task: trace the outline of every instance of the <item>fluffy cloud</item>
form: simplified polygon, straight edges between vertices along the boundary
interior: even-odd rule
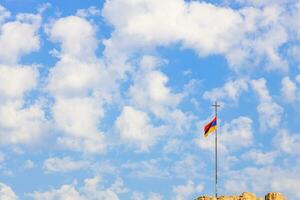
[[[297,95],[297,87],[295,83],[291,80],[290,79],[289,77],[284,77],[281,82],[282,86],[281,91],[283,98],[288,102],[292,102],[296,99]]]
[[[266,80],[262,78],[257,80],[253,80],[251,83],[252,87],[257,94],[259,98],[260,103],[257,107],[257,110],[259,114],[261,131],[265,131],[269,128],[274,128],[278,127],[280,122],[281,122],[281,115],[283,114],[283,110],[281,106],[280,106],[275,102],[273,100],[269,93],[268,89],[266,85]]]
[[[249,66],[255,64],[256,66],[265,65],[268,69],[287,69],[287,61],[282,57],[279,48],[288,41],[288,32],[285,26],[285,19],[287,14],[283,12],[280,6],[272,5],[261,8],[246,7],[239,10],[234,10],[228,7],[220,7],[209,3],[196,1],[188,2],[181,0],[167,0],[163,2],[157,0],[153,1],[145,0],[132,2],[132,1],[113,0],[106,3],[103,10],[103,15],[115,28],[111,38],[105,42],[106,48],[106,54],[111,54],[124,51],[133,52],[137,49],[154,48],[158,46],[167,46],[175,43],[179,43],[185,48],[189,48],[193,49],[201,56],[205,56],[211,54],[223,54],[227,59],[231,67],[236,70],[242,68],[242,66]]]
[[[76,57],[80,59],[87,59],[94,55],[94,52],[97,47],[98,43],[95,37],[95,29],[88,21],[83,18],[75,16],[68,16],[70,17],[61,18],[54,22],[50,30],[50,36],[53,41],[62,43],[61,50],[62,56],[67,56]]]
[[[164,128],[162,127],[155,127],[152,125],[147,113],[141,111],[129,106],[125,106],[122,111],[122,112],[116,121],[116,128],[122,140],[127,143],[131,143],[138,147],[140,151],[148,151],[151,146],[154,145],[160,135],[164,132]]]
[[[273,139],[275,144],[276,144],[281,151],[292,155],[299,155],[300,149],[300,134],[292,134],[288,132],[289,131],[283,129],[283,130],[278,131],[278,133],[274,139]]]
[[[11,13],[4,7],[0,5],[0,23],[1,25],[3,21],[11,15]]]
[[[32,194],[30,195],[36,200],[47,200],[64,199],[81,200],[85,200],[85,198],[79,194],[79,192],[71,185],[62,185],[61,188],[47,192],[35,192]]]
[[[7,200],[17,200],[18,198],[17,196],[11,188],[3,183],[0,183],[0,199]]]
[[[140,108],[145,109],[152,112],[156,115],[161,118],[165,115],[166,109],[171,108],[175,108],[178,104],[182,98],[182,94],[174,94],[168,86],[167,88],[168,77],[157,69],[164,61],[158,58],[151,56],[145,56],[141,59],[140,66],[140,70],[136,74],[134,78],[134,83],[129,89],[129,93],[130,97],[135,105]]]
[[[246,80],[242,79],[240,79],[233,81],[229,81],[225,83],[223,87],[219,88],[216,88],[211,91],[206,91],[203,95],[204,99],[207,99],[213,101],[217,101],[215,100],[222,101],[226,101],[231,100],[236,102],[243,91],[249,90],[248,89],[248,84]]]
[[[104,200],[119,200],[118,194],[125,193],[128,191],[123,185],[123,181],[121,179],[117,179],[112,185],[108,187],[104,187],[101,181],[103,180],[98,176],[94,176],[96,177],[85,179],[83,187],[76,188],[76,185],[62,185],[60,188],[45,192],[34,192],[29,195],[37,200],[52,200],[61,199],[84,200],[95,200],[99,199]]]
[[[73,160],[69,157],[64,157],[60,158],[56,157],[51,157],[44,161],[43,167],[46,171],[47,172],[67,172],[77,170],[79,170],[88,166],[89,164],[88,162],[80,160],[78,161]]]
[[[261,152],[263,151],[252,149],[254,150],[251,150],[242,155],[242,158],[245,160],[250,160],[258,165],[269,165],[273,164],[275,159],[276,159],[278,153],[274,151],[270,152]]]
[[[254,192],[259,195],[265,195],[265,191],[276,191],[281,192],[289,199],[298,199],[300,194],[298,189],[300,184],[299,179],[299,173],[298,175],[299,166],[295,166],[288,168],[284,166],[266,166],[262,167],[248,167],[234,171],[230,171],[224,175],[226,179],[224,186],[224,190],[227,194],[234,193],[241,193],[246,190]]]
[[[96,58],[95,53],[98,43],[95,35],[96,30],[87,19],[76,16],[62,17],[49,25],[47,31],[53,41],[61,43],[61,51],[58,56],[60,59],[51,70],[48,81],[47,89],[53,96],[55,100],[52,110],[55,124],[57,128],[63,135],[57,139],[59,144],[72,150],[88,153],[102,153],[105,149],[104,136],[98,128],[101,119],[104,113],[102,105],[108,95],[104,86],[109,84],[106,82],[109,78],[101,62]],[[99,85],[104,85],[102,89]]]
[[[159,69],[159,67],[168,61],[152,56],[147,55],[142,57],[139,64],[138,69],[135,73],[133,77],[133,84],[129,88],[129,92],[128,96],[130,100],[128,101],[135,107],[146,112],[154,115],[154,116],[162,121],[164,125],[172,127],[172,134],[180,133],[189,128],[192,117],[178,108],[179,104],[183,99],[185,95],[184,93],[175,93],[168,85],[168,77],[163,73]]]
[[[16,21],[9,22],[2,24],[0,23],[0,28],[1,32],[0,37],[0,46],[5,47],[5,51],[0,51],[0,62],[5,63],[13,64],[17,63],[21,56],[29,53],[38,49],[40,45],[39,42],[38,30],[39,30],[41,18],[39,15],[27,14],[20,14],[16,16]],[[0,13],[3,12],[3,7],[0,8]],[[0,22],[1,22],[1,18],[4,19],[3,14],[0,18]],[[4,12],[4,16],[8,15],[6,11],[6,15]]]
[[[39,139],[43,136],[43,134],[47,133],[47,122],[44,115],[41,105],[37,104],[33,105],[29,107],[22,108],[23,104],[18,101],[14,102],[10,102],[5,104],[0,109],[0,131],[1,143],[2,145],[13,144],[34,144]]]
[[[88,153],[102,153],[105,148],[104,137],[102,133],[98,131],[98,125],[99,121],[103,114],[101,107],[95,99],[86,97],[87,98],[73,98],[69,99],[61,98],[57,99],[53,107],[53,111],[56,127],[64,133],[63,136],[58,138],[58,142],[62,145],[72,150],[85,152]]]
[[[241,117],[234,119],[229,123],[225,123],[222,127],[219,128],[221,133],[223,133],[218,136],[219,140],[219,146],[218,146],[221,151],[222,152],[226,154],[229,151],[233,151],[237,150],[241,148],[249,147],[253,142],[253,138],[252,125],[253,121],[250,118],[246,117]],[[214,151],[214,137],[205,138],[201,137],[196,141],[198,145],[201,149],[209,150],[210,151]]]
[[[171,175],[166,171],[168,170],[164,170],[160,169],[160,160],[158,159],[150,159],[152,160],[147,160],[139,162],[128,162],[122,165],[122,169],[127,170],[129,171],[129,175],[133,177],[137,177],[141,179],[146,178],[157,178],[168,177]]]
[[[0,97],[0,101],[2,100],[22,98],[26,92],[30,91],[32,89],[36,86],[38,74],[36,69],[32,68],[28,66],[14,66],[0,65],[0,91],[1,95]]]
[[[0,101],[2,105],[0,109],[0,130],[1,144],[19,144],[30,143],[35,141],[41,136],[42,132],[46,130],[46,120],[42,109],[42,105],[38,103],[24,106],[24,100],[23,99],[26,93],[31,91],[36,87],[38,74],[36,69],[29,66],[13,66],[1,65],[0,68]]]
[[[189,181],[185,184],[187,185],[181,185],[175,186],[173,187],[173,191],[175,194],[175,200],[183,200],[192,198],[193,195],[197,195],[201,192],[202,192],[204,188],[205,187],[201,184],[196,185],[193,181]]]
[[[15,21],[5,22],[3,21],[11,14],[2,7],[0,7],[0,45],[6,48],[0,52],[0,101],[2,105],[0,109],[0,130],[1,144],[31,144],[37,141],[47,129],[46,124],[47,124],[42,107],[42,104],[38,102],[34,103],[27,103],[26,106],[25,94],[33,90],[37,86],[38,72],[36,68],[32,66],[23,66],[18,64],[18,62],[22,56],[31,53],[39,48],[39,37],[38,32],[40,25],[41,18],[39,15],[27,14],[21,14],[17,15]]]

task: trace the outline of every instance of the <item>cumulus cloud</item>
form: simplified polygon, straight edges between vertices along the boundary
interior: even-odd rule
[[[226,82],[223,87],[218,88],[214,88],[214,89],[210,91],[206,91],[203,95],[204,99],[205,99],[213,101],[219,100],[217,101],[226,101],[231,100],[235,102],[238,101],[239,97],[240,97],[241,93],[248,90],[248,84],[246,80],[242,79],[237,79],[239,80],[230,81]]]
[[[55,123],[58,129],[64,133],[63,136],[58,138],[58,143],[72,150],[84,152],[89,153],[102,153],[105,148],[104,137],[102,133],[98,130],[98,123],[103,114],[101,107],[97,101],[93,98],[86,97],[84,98],[61,98],[57,99],[53,107],[53,111]]]
[[[1,143],[2,145],[15,144],[33,144],[45,134],[47,130],[47,121],[45,118],[43,110],[40,104],[36,104],[26,108],[23,108],[22,102],[17,101],[15,102],[10,102],[1,105],[5,105],[0,108],[0,131]]]
[[[279,130],[276,136],[273,140],[274,140],[275,145],[283,152],[293,155],[299,155],[300,149],[300,134],[292,134],[287,130],[281,129],[283,130]]]
[[[168,61],[152,56],[146,55],[141,58],[138,69],[133,76],[133,84],[129,86],[128,96],[130,104],[139,109],[149,113],[153,114],[155,118],[162,120],[164,125],[172,127],[172,134],[180,133],[187,129],[190,125],[192,116],[190,116],[178,108],[180,103],[183,99],[185,95],[184,93],[175,93],[168,85],[169,78],[163,73],[158,69]]]
[[[10,187],[3,183],[0,183],[0,199],[7,200],[17,200],[18,198],[16,194],[14,192]]]
[[[223,133],[218,136],[219,140],[219,146],[220,151],[226,154],[230,151],[234,151],[239,149],[242,148],[249,147],[253,142],[253,137],[252,126],[253,120],[248,117],[241,116],[225,124],[219,128],[221,133]],[[210,151],[214,151],[214,137],[211,137],[205,138],[201,136],[201,138],[197,139],[197,143],[200,148],[206,150]]]
[[[61,199],[84,200],[95,200],[99,199],[104,200],[119,200],[118,195],[122,193],[126,193],[127,189],[125,188],[121,179],[117,179],[108,187],[104,187],[101,177],[96,176],[92,178],[88,178],[84,180],[84,185],[81,187],[77,187],[73,184],[67,185],[63,185],[59,188],[44,192],[40,192],[36,191],[30,194],[30,196],[37,200],[51,200]]]
[[[299,179],[299,173],[298,175],[299,166],[294,166],[288,168],[284,166],[278,166],[266,165],[268,166],[256,167],[247,167],[243,169],[236,170],[232,170],[224,174],[226,178],[224,185],[224,190],[227,194],[234,193],[241,193],[246,190],[250,190],[254,192],[259,195],[265,195],[265,191],[277,191],[282,193],[289,199],[298,199],[300,194],[298,189],[300,184]]]
[[[144,151],[148,151],[151,146],[155,144],[159,136],[164,133],[164,127],[156,127],[152,125],[150,119],[146,113],[129,106],[125,106],[122,111],[119,117],[117,118],[115,126],[122,140],[126,143],[131,143],[135,145],[139,150]]]
[[[40,45],[39,37],[38,35],[38,31],[40,27],[41,15],[25,14],[20,14],[16,16],[16,21],[7,22],[0,25],[1,34],[0,35],[0,46],[5,47],[5,51],[0,51],[0,62],[10,64],[16,64],[19,60],[22,55],[27,54],[39,49]]]
[[[61,48],[61,52],[62,56],[67,56],[76,57],[79,59],[87,59],[94,55],[94,52],[98,44],[98,42],[95,36],[95,29],[88,21],[83,18],[75,16],[68,16],[70,17],[61,18],[55,21],[51,27],[49,32],[51,39],[55,42],[59,42],[62,44]]]
[[[266,131],[269,128],[274,128],[278,127],[281,121],[281,117],[283,113],[283,108],[280,106],[275,102],[274,101],[270,95],[266,84],[266,80],[262,78],[260,79],[251,81],[251,83],[252,87],[258,96],[260,104],[257,106],[257,110],[259,114],[259,117],[260,127],[262,131]]]
[[[183,185],[173,186],[173,191],[175,194],[175,199],[178,200],[183,200],[192,198],[197,195],[203,191],[204,187],[202,184],[196,184],[192,181],[189,181],[185,184],[187,185]]]
[[[29,91],[35,87],[36,87],[38,74],[37,69],[26,66],[14,66],[0,65],[0,83],[1,81],[0,90],[1,93],[0,100],[14,99],[18,99],[23,98],[24,94]]]
[[[146,0],[133,2],[129,1],[114,0],[108,2],[104,5],[103,14],[106,19],[110,22],[115,29],[111,38],[105,41],[107,55],[123,52],[125,49],[129,52],[133,52],[137,49],[145,49],[154,48],[158,46],[169,46],[170,44],[179,43],[185,48],[189,48],[193,49],[201,56],[205,56],[213,54],[220,54],[226,57],[231,67],[236,70],[247,67],[254,65],[258,66],[262,65],[266,66],[266,70],[275,69],[287,70],[287,62],[280,53],[280,47],[288,41],[288,32],[285,26],[285,19],[287,14],[283,12],[280,6],[272,5],[261,8],[246,7],[239,10],[234,10],[228,7],[217,6],[209,3],[196,1],[188,2],[181,0],[167,0],[163,2],[157,0],[153,1]]]
[[[100,121],[104,114],[103,103],[109,98],[108,89],[112,84],[108,84],[109,76],[100,60],[96,57],[95,53],[98,43],[96,36],[96,28],[86,19],[76,16],[71,16],[58,19],[46,27],[52,41],[60,43],[61,47],[61,52],[59,52],[59,60],[54,67],[50,70],[50,74],[48,80],[47,89],[54,98],[55,102],[52,109],[55,125],[62,135],[56,140],[59,144],[72,150],[88,153],[102,153],[105,149],[105,145],[103,133],[98,129]]]
[[[6,49],[0,52],[0,101],[2,105],[0,109],[0,131],[1,143],[6,145],[11,144],[33,144],[41,137],[43,133],[47,131],[47,124],[42,107],[44,106],[39,102],[27,103],[25,106],[26,101],[24,98],[27,93],[35,89],[37,85],[39,74],[36,67],[28,65],[25,66],[18,63],[21,57],[39,49],[40,45],[38,32],[40,27],[41,16],[32,14],[18,14],[13,22],[4,20],[11,15],[6,9],[1,6],[0,9],[0,45]]]
[[[262,152],[261,150],[257,150],[253,149],[254,150],[251,150],[242,155],[242,158],[247,161],[249,160],[257,164],[258,165],[269,165],[273,164],[278,155],[278,153],[274,151],[268,152]]]
[[[74,160],[69,157],[61,157],[63,158],[55,157],[51,157],[44,161],[43,167],[46,171],[47,172],[68,172],[82,169],[88,167],[89,163],[87,161],[79,160]]]
[[[168,77],[157,69],[164,61],[158,58],[151,56],[144,56],[141,60],[140,65],[140,69],[133,78],[134,78],[134,83],[130,86],[129,91],[129,96],[137,107],[148,110],[156,115],[161,118],[164,118],[165,113],[167,108],[174,108],[178,105],[182,98],[182,94],[174,94],[171,90],[167,85],[168,81]]]
[[[146,160],[139,162],[127,162],[121,166],[123,168],[121,169],[127,170],[129,171],[129,175],[133,177],[137,177],[142,179],[145,178],[156,178],[169,177],[169,172],[168,174],[167,170],[162,170],[160,167],[160,160],[158,159],[152,159],[150,160]]]
[[[281,82],[282,85],[281,90],[282,95],[285,101],[286,100],[288,102],[292,102],[296,99],[297,95],[297,87],[295,83],[288,77],[284,77]]]

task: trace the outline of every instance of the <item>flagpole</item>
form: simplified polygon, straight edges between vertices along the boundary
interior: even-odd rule
[[[217,141],[218,137],[218,136],[217,132],[218,128],[216,129],[215,138],[215,196],[217,199],[218,195],[218,145],[217,147],[218,143]],[[215,107],[215,116],[218,121],[217,117],[218,115],[218,107],[219,107],[221,106],[217,104],[217,100],[214,105],[211,106]]]

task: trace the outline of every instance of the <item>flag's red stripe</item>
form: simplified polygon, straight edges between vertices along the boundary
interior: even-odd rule
[[[208,124],[204,127],[205,134],[206,133],[207,133],[214,123],[216,126],[216,122],[217,118],[215,116],[214,119]]]

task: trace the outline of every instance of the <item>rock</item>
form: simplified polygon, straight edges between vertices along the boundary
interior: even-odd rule
[[[201,196],[196,199],[197,200],[263,200],[263,198],[256,198],[256,195],[252,193],[248,192],[245,192],[241,194],[243,195],[237,196],[221,196],[217,198],[208,196]],[[282,194],[275,192],[271,193],[269,193],[265,196],[265,200],[286,200],[284,196]]]
[[[285,200],[285,198],[281,193],[275,192],[271,192],[273,193],[269,193],[265,196],[265,200]]]
[[[241,200],[257,200],[256,195],[252,193],[247,192],[243,192],[245,193],[242,193]]]
[[[205,196],[201,196],[196,199],[197,200],[216,200],[216,198],[215,197]]]

